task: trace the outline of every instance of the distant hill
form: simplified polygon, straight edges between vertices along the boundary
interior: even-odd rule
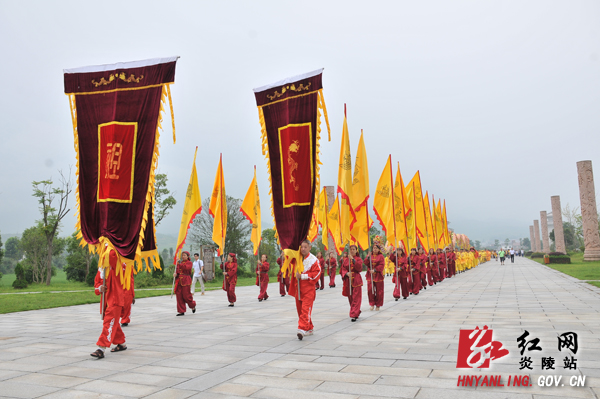
[[[156,233],[157,246],[159,251],[159,253],[163,251],[163,249],[175,248],[177,244],[177,237],[172,235],[166,234]]]

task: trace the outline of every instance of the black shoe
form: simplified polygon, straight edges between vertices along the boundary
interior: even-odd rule
[[[354,322],[358,319],[356,318],[351,318],[351,321]]]
[[[320,290],[323,290],[325,288],[320,288]]]
[[[409,298],[407,297],[403,297],[404,300]]]
[[[281,297],[285,297],[285,295],[281,295]]]
[[[259,302],[262,302],[263,299],[258,299]]]
[[[266,301],[268,298],[268,297],[263,299]]]
[[[195,313],[196,312],[196,308],[193,308],[192,311],[192,313]]]
[[[90,354],[93,357],[100,359],[104,358],[104,353],[101,349],[97,349],[96,351]]]
[[[395,301],[398,301],[399,298],[395,298]]]
[[[232,303],[227,306],[229,307],[234,307],[234,304]]]
[[[175,316],[184,316],[184,313],[179,313]]]
[[[128,326],[129,323],[123,323],[122,322],[121,327],[125,327]]]
[[[301,340],[302,340],[304,336],[303,335],[302,333],[298,332],[297,335],[298,339]]]

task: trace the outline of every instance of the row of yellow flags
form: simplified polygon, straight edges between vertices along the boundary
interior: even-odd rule
[[[423,197],[419,170],[408,185],[404,185],[398,164],[395,181],[393,179],[391,154],[378,182],[374,198],[373,209],[386,235],[388,243],[396,247],[400,245],[406,249],[417,248],[417,240],[427,251],[431,248],[444,248],[451,243],[447,222],[445,200],[443,206],[439,198],[436,205],[434,198],[430,207],[428,192]],[[369,230],[373,223],[368,213],[369,189],[369,178],[367,156],[362,130],[357,152],[354,170],[352,175],[351,155],[346,113],[344,112],[343,130],[340,153],[337,190],[339,194],[330,210],[325,187],[319,194],[314,211],[308,237],[312,242],[317,238],[319,225],[323,233],[323,244],[328,251],[327,233],[331,234],[338,256],[347,244],[357,244],[365,251],[369,246]]]
[[[436,203],[432,195],[431,207],[427,191],[423,197],[419,170],[408,184],[404,185],[398,162],[395,180],[393,176],[391,154],[379,179],[373,201],[373,209],[385,233],[388,243],[396,247],[400,246],[406,249],[417,248],[417,241],[427,251],[431,248],[444,248],[451,243],[447,222],[445,201]],[[336,253],[340,254],[347,244],[357,244],[364,250],[369,247],[369,230],[373,223],[368,211],[369,193],[369,178],[367,156],[362,130],[356,156],[353,175],[347,119],[345,110],[341,145],[337,191],[339,195],[330,210],[325,187],[317,193],[308,239],[314,242],[318,235],[320,226],[322,230],[323,244],[329,251],[327,235],[331,235],[335,246]],[[225,243],[227,224],[227,207],[224,177],[221,156],[217,170],[208,213],[214,218],[212,239],[219,246],[218,253],[223,254]],[[187,234],[187,230],[202,207],[195,163],[196,153],[188,186],[175,254],[175,262],[179,259]],[[253,245],[253,253],[257,255],[261,239],[261,218],[260,203],[255,167],[253,179],[241,206],[240,210],[252,225],[251,241]]]

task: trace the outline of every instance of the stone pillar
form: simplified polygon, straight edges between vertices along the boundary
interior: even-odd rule
[[[538,220],[534,220],[534,234],[535,248],[535,252],[541,252],[540,237],[539,221]]]
[[[582,223],[585,247],[584,256],[584,260],[589,261],[593,261],[600,260],[600,237],[598,229],[598,218],[595,194],[592,165],[592,161],[581,161],[577,163],[580,196]]]
[[[327,196],[329,208],[328,211],[330,211],[335,201],[335,187],[333,186],[324,186]],[[337,260],[337,255],[335,249],[335,244],[332,238],[327,232],[322,233],[325,234],[328,238],[328,246],[329,250],[327,251],[331,254],[330,256],[336,257]]]
[[[562,216],[561,205],[559,196],[551,196],[552,212],[554,228],[554,236],[555,250],[566,254],[566,247],[564,237]]]
[[[541,235],[542,247],[542,252],[547,253],[545,254],[550,253],[549,233],[548,230],[548,220],[547,213],[546,211],[542,211],[540,212],[541,224],[541,231],[542,237]]]
[[[534,232],[534,228],[531,224],[529,227],[530,231],[530,241],[531,249],[529,249],[533,252],[535,252],[535,248],[534,243],[535,245],[534,239],[535,241]]]

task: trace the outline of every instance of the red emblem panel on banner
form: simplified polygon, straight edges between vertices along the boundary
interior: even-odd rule
[[[98,125],[98,183],[97,202],[110,202],[131,203],[133,196],[133,190],[135,163],[135,153],[138,127],[137,122],[111,122]]]
[[[279,137],[282,181],[283,203],[283,207],[302,206],[309,206],[314,195],[312,188],[314,176],[313,163],[313,156],[312,129],[311,122],[302,124],[292,124],[279,128]],[[307,164],[311,165],[310,169],[298,166]]]

